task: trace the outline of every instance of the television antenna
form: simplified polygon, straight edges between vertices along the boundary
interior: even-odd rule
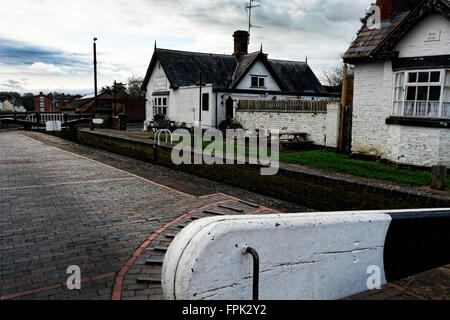
[[[249,0],[249,5],[245,7],[248,14],[248,22],[249,20],[248,28],[248,32],[250,37],[251,29],[254,28],[262,28],[261,26],[257,26],[252,24],[252,9],[256,8],[260,8],[261,6],[260,4],[256,5],[254,4],[255,2],[260,3],[261,3],[261,0]]]

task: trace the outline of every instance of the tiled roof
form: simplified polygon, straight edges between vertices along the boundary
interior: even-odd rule
[[[307,63],[303,62],[294,61],[274,60],[269,60],[270,63],[288,91],[293,92],[318,93],[327,93],[326,89],[322,85],[313,72]]]
[[[200,71],[203,77],[203,81],[207,83],[212,83],[214,87],[228,87],[231,81],[231,77],[236,67],[236,57],[229,55],[211,54],[180,51],[161,49],[156,49],[156,55],[163,67],[173,87],[190,86],[195,85],[199,80]]]
[[[279,84],[283,91],[303,93],[327,93],[307,64],[303,62],[276,60],[268,60],[264,54],[260,51],[240,56],[239,62],[235,56],[170,50],[164,49],[156,49],[144,80],[143,88],[147,86],[151,73],[159,60],[173,88],[196,85],[199,80],[199,74],[202,73],[204,82],[212,84],[215,89],[230,89],[236,86],[242,78],[249,70],[256,60],[261,59]]]
[[[249,67],[252,65],[259,56],[260,52],[255,52],[253,53],[247,54],[240,57],[239,63],[237,67],[236,68],[233,78],[233,82],[231,85],[232,87],[238,84],[238,83],[244,75]]]
[[[407,16],[409,13],[409,11],[394,16],[391,21],[382,23],[382,28],[370,30],[366,26],[362,29],[345,54],[344,59],[358,58],[365,57],[370,57],[372,54],[379,46],[399,25]]]
[[[93,104],[95,99],[95,95],[90,95],[83,97],[61,108],[61,110],[68,111],[77,110],[75,109],[82,108],[88,108]],[[102,94],[98,94],[97,99],[100,100],[110,100],[114,98],[108,93],[104,93]]]
[[[389,56],[396,53],[391,51],[394,47],[403,37],[407,32],[417,24],[417,22],[428,14],[433,13],[440,14],[450,20],[450,0],[422,0],[415,2],[408,2],[410,10],[392,16],[390,20],[382,22],[381,29],[375,29],[371,30],[364,26],[343,57],[345,62],[352,63],[360,59],[370,59]]]

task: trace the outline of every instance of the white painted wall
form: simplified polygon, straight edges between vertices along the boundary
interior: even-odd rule
[[[185,122],[189,126],[193,125],[195,121],[199,121],[199,87],[193,86],[195,87],[182,87],[174,91],[170,104],[169,116],[170,120],[182,123]],[[202,89],[202,94],[207,93],[209,94],[209,111],[202,111],[202,124],[206,127],[215,127],[215,95],[212,90],[212,85],[210,84]],[[195,112],[192,110],[195,109]]]
[[[195,86],[191,87],[184,87],[174,90],[170,88],[170,83],[164,71],[159,62],[158,61],[149,80],[147,87],[146,100],[146,120],[149,121],[153,120],[153,101],[155,97],[153,95],[154,92],[169,92],[168,101],[167,118],[180,124],[184,122],[189,126],[194,125],[194,113],[193,109],[195,109],[195,121],[199,121],[199,88]],[[212,85],[210,84],[202,89],[202,93],[209,93],[209,111],[202,111],[202,125],[206,128],[215,126],[215,95],[212,91]]]
[[[305,213],[282,215],[236,216],[205,218],[191,224],[181,232],[172,243],[165,257],[162,274],[163,291],[166,298],[172,300],[248,300],[252,298],[253,262],[250,255],[243,255],[242,251],[247,246],[253,247],[258,252],[260,259],[260,300],[341,299],[367,290],[368,266],[378,266],[381,272],[380,276],[381,284],[385,284],[383,253],[386,234],[392,218],[384,212],[370,212]]]
[[[306,112],[289,113],[269,112],[254,112],[238,111],[236,114],[236,118],[243,126],[245,130],[265,129],[270,130],[277,129],[281,131],[291,131],[304,132],[308,133],[308,140],[313,142],[317,145],[325,145],[326,123],[327,112],[316,113]]]
[[[279,86],[278,85],[262,62],[258,61],[246,75],[241,81],[237,87],[237,89],[251,89],[251,77],[254,76],[265,76],[265,88],[259,88],[261,89],[271,91],[279,91],[281,90]]]
[[[447,19],[440,15],[432,14],[425,18],[414,27],[397,45],[394,50],[400,52],[400,57],[432,56],[439,55],[448,55],[450,52],[450,23]],[[440,41],[428,41],[428,33],[440,33]]]
[[[221,121],[225,120],[226,112],[226,101],[230,96],[236,103],[240,100],[271,100],[275,99],[280,100],[302,100],[309,101],[314,100],[318,101],[325,100],[329,99],[329,97],[324,97],[302,96],[298,96],[275,94],[260,94],[254,93],[256,94],[246,93],[222,93],[218,92],[218,113],[219,119],[218,123],[220,124]]]
[[[174,90],[170,89],[169,81],[161,65],[158,61],[153,72],[150,77],[149,81],[147,85],[146,100],[146,120],[149,121],[153,120],[153,99],[155,98],[153,95],[154,92],[169,91],[170,93],[169,98],[168,96],[170,106],[170,101],[173,96],[173,91]]]
[[[325,146],[333,148],[338,148],[339,144],[340,132],[341,104],[328,104],[327,107],[326,128],[325,135],[326,142]]]
[[[328,105],[328,112],[258,112],[236,111],[236,118],[243,126],[245,130],[265,129],[269,130],[273,129],[277,129],[281,131],[291,131],[304,132],[308,133],[308,140],[317,145],[326,146],[335,148],[338,146],[339,130],[339,124],[340,110],[339,105],[333,104]]]
[[[397,163],[421,166],[431,166],[439,164],[450,166],[449,142],[450,134],[449,129],[426,128],[392,125],[386,125],[386,119],[393,115],[393,84],[394,76],[391,61],[357,64],[355,70],[354,106],[353,113],[353,136],[352,151],[358,153],[379,156]],[[402,57],[411,57],[427,55],[435,55],[450,54],[450,21],[438,15],[430,15],[410,31],[400,42],[396,47]],[[427,42],[428,32],[441,31],[440,41]]]

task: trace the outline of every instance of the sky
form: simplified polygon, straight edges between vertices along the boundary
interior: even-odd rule
[[[126,83],[129,77],[144,77],[154,50],[155,40],[159,48],[189,51],[233,54],[233,33],[237,30],[248,30],[248,20],[245,8],[249,0],[31,0],[0,0],[0,91],[31,92],[35,94],[53,92],[88,94],[94,91],[92,46],[93,38],[97,36],[98,81],[99,87],[112,84],[114,80]],[[260,0],[261,7],[253,10],[252,24],[263,27],[252,29],[249,52],[260,50],[261,43],[269,58],[304,61],[308,56],[308,62],[318,77],[322,78],[323,72],[331,69],[340,62],[339,55],[344,53],[354,38],[361,25],[359,20],[372,1],[360,0]]]

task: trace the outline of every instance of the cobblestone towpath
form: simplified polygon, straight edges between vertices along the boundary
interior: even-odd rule
[[[162,300],[161,277],[162,260],[168,246],[179,231],[192,221],[219,213],[234,214],[268,214],[306,211],[306,208],[165,168],[83,146],[44,134],[25,132],[0,132],[0,300],[32,299],[37,300],[56,299],[99,300]],[[405,284],[387,286],[381,290],[349,298],[354,299],[417,299],[424,298],[406,290],[411,281]],[[66,273],[69,266],[78,266],[81,271],[81,290],[69,290],[66,285],[70,274]],[[414,286],[424,289],[418,293],[430,291],[425,279]],[[441,292],[449,290],[445,284],[435,298],[442,298]],[[226,207],[242,208],[242,212],[236,212]]]

